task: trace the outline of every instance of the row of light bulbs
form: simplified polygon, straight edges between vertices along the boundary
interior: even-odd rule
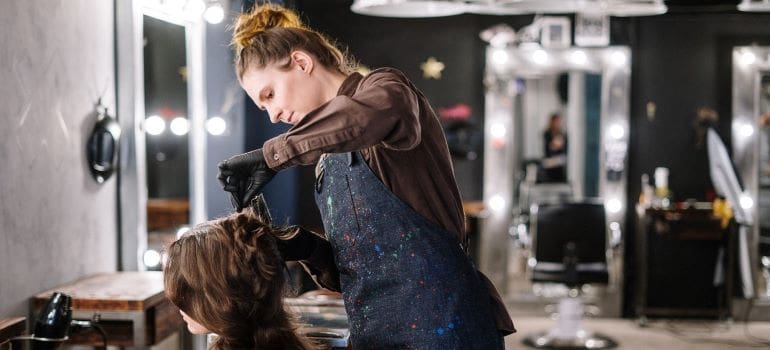
[[[186,17],[189,18],[202,18],[211,24],[217,24],[222,22],[225,16],[225,9],[220,0],[144,0],[144,5],[156,8],[162,8],[169,13],[176,14],[180,18]]]
[[[563,60],[576,66],[583,66],[589,63],[588,55],[583,51],[579,49],[573,49],[560,52],[550,53],[543,49],[534,49],[529,52],[527,59],[536,64],[541,65],[546,65],[553,60]],[[511,59],[505,48],[497,48],[491,54],[491,60],[494,65],[501,67],[509,63]],[[622,66],[626,64],[628,59],[626,54],[620,50],[612,52],[604,58],[614,65],[618,66]]]
[[[147,134],[155,136],[162,134],[166,129],[166,119],[156,115],[151,115],[146,118],[144,122],[144,128]],[[188,119],[182,116],[173,118],[168,125],[169,130],[175,135],[180,136],[186,135],[189,131],[190,127]],[[214,136],[222,135],[226,130],[226,122],[222,117],[215,116],[206,121],[205,126],[208,133]]]

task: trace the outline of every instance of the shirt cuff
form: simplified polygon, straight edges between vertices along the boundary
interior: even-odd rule
[[[286,142],[283,135],[280,135],[266,141],[263,145],[263,153],[267,164],[273,171],[279,171],[289,167],[290,165],[288,162],[289,158],[287,152]]]

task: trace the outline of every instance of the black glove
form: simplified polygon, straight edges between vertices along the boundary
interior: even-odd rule
[[[231,194],[231,202],[239,213],[243,208],[249,205],[252,199],[261,192],[262,188],[272,179],[276,172],[268,167],[265,161],[262,149],[256,149],[256,150],[233,156],[219,163],[218,167],[219,171],[218,179],[223,187],[223,189]]]
[[[301,227],[297,226],[297,232],[289,238],[284,239],[280,238],[276,239],[278,248],[282,256],[285,261],[298,261],[318,285],[322,287],[330,290],[339,292],[341,289],[338,270],[335,263],[331,245],[325,236],[305,229]]]

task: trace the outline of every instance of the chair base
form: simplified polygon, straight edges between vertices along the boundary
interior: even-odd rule
[[[596,334],[582,330],[568,337],[558,336],[551,332],[542,332],[527,336],[522,342],[526,345],[534,348],[545,349],[604,349],[613,348],[617,346],[616,342],[610,338],[602,335]]]

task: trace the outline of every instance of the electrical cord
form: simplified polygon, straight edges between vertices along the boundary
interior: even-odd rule
[[[70,325],[69,332],[71,334],[76,334],[86,329],[91,329],[96,330],[99,334],[102,340],[103,347],[106,348],[107,346],[107,336],[105,331],[101,325],[99,324],[100,320],[100,314],[95,314],[91,320],[72,320]]]

